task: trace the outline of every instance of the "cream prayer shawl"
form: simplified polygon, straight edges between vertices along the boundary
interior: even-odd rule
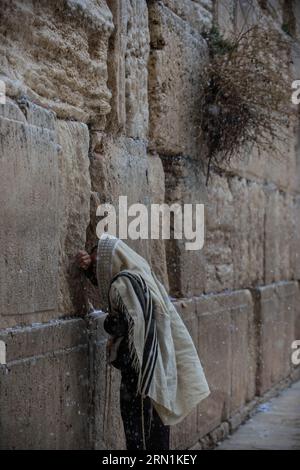
[[[197,352],[190,335],[180,316],[171,302],[163,285],[159,282],[146,260],[130,248],[121,240],[104,232],[98,243],[97,258],[97,276],[100,295],[101,308],[108,312],[109,300],[113,303],[115,295],[120,296],[134,322],[133,335],[134,348],[141,368],[143,355],[144,339],[144,319],[142,309],[129,279],[125,276],[120,276],[111,284],[111,279],[123,270],[142,277],[150,291],[155,312],[155,319],[158,344],[158,352],[153,375],[147,395],[151,398],[157,412],[165,425],[175,425],[184,419],[196,405],[210,394],[209,388]]]

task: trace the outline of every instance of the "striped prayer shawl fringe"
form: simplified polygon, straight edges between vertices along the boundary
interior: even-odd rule
[[[142,426],[143,448],[146,449],[146,444],[144,424],[144,399],[147,395],[153,376],[158,353],[158,343],[155,319],[154,308],[150,291],[143,278],[139,275],[131,273],[127,271],[122,271],[112,278],[111,284],[120,276],[127,277],[130,281],[141,306],[144,318],[145,329],[142,365],[141,367],[139,361],[134,344],[134,322],[127,309],[120,294],[116,293],[116,308],[125,315],[128,322],[128,343],[132,365],[138,374],[138,383],[136,395],[141,394],[141,420]],[[148,434],[150,433],[152,417],[152,408]],[[110,299],[108,299],[110,312],[111,310]]]
[[[121,296],[117,292],[116,301],[116,305],[119,311],[125,315],[128,322],[128,340],[130,355],[133,367],[139,375],[137,394],[139,393],[144,397],[146,397],[150,387],[154,371],[158,353],[158,343],[155,319],[154,307],[150,290],[141,276],[127,271],[122,271],[112,278],[111,285],[118,277],[122,276],[127,277],[130,281],[141,306],[144,317],[145,330],[142,366],[139,363],[134,344],[134,323]],[[111,307],[109,301],[109,307]]]
[[[136,350],[134,346],[134,322],[129,314],[125,304],[124,303],[121,296],[118,292],[116,292],[115,303],[116,303],[116,307],[118,310],[118,312],[120,312],[126,317],[128,324],[128,342],[130,355],[131,363],[135,371],[139,374],[140,370],[140,366],[138,357],[136,353]],[[111,312],[110,300],[109,302],[109,309]]]

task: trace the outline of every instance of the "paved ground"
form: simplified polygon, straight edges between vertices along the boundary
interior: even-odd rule
[[[260,406],[258,412],[250,419],[245,424],[241,425],[237,431],[219,445],[217,446],[216,450],[239,450],[243,449],[248,450],[300,450],[300,381],[299,381],[268,402]]]

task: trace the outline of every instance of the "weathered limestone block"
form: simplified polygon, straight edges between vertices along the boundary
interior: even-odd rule
[[[241,0],[237,1],[233,0],[216,0],[214,5],[215,21],[222,35],[229,38],[233,33],[238,34],[245,31],[255,24],[262,23],[274,28],[275,24],[277,28],[281,27],[283,23],[283,17],[282,2],[279,0],[253,0],[250,2],[246,0]]]
[[[125,89],[125,55],[127,47],[126,40],[127,23],[128,19],[127,10],[127,0],[121,2],[113,0],[106,0],[113,16],[114,30],[110,38],[109,44],[108,55],[109,59],[107,63],[108,73],[108,79],[107,83],[108,87],[112,92],[110,103],[111,109],[107,117],[107,121],[106,128],[113,132],[124,131],[126,123],[126,112]]]
[[[299,192],[299,169],[300,165],[299,158],[299,142],[297,142],[297,131],[295,118],[290,121],[290,129],[280,129],[276,144],[277,152],[260,149],[259,153],[254,147],[251,150],[247,148],[241,150],[238,155],[233,157],[230,163],[223,167],[231,173],[241,177],[257,181],[263,183],[267,181],[276,185],[281,190],[291,192]]]
[[[195,204],[205,204],[206,200],[206,195],[204,179],[199,163],[190,159],[181,157],[164,157],[162,160],[165,173],[166,196],[165,198],[166,202],[170,207],[174,204],[181,206],[182,220],[182,226],[189,221],[188,214],[183,204],[190,204],[192,208],[192,223],[194,231],[196,226],[195,221]],[[203,253],[203,249],[197,250],[186,250],[186,244],[187,240],[183,232],[182,239],[173,239],[174,227],[174,223],[171,218],[171,238],[165,241],[170,290],[171,295],[175,297],[187,297],[191,295],[198,295],[203,292],[205,280],[205,262]]]
[[[165,5],[172,11],[181,18],[186,21],[197,31],[201,33],[209,31],[212,25],[212,11],[213,5],[211,0],[202,0],[198,1],[190,0],[163,0],[164,5]]]
[[[149,4],[149,21],[151,44],[149,64],[149,92],[150,114],[150,146],[160,154],[167,155],[182,155],[194,157],[199,157],[203,151],[201,141],[201,134],[199,126],[200,108],[199,102],[201,89],[200,75],[207,59],[207,48],[206,43],[199,33],[160,2],[154,2]]]
[[[120,372],[116,369],[106,363],[106,339],[107,335],[103,328],[103,318],[99,312],[88,316],[89,331],[90,363],[90,380],[91,402],[90,406],[91,410],[91,419],[90,436],[92,449],[102,449],[121,450],[126,448],[124,430],[120,410],[119,396],[120,392]]]
[[[295,312],[295,328],[294,339],[296,340],[300,340],[300,297],[300,286],[298,281],[298,292],[296,293],[296,297],[295,301],[296,305]],[[300,367],[299,363],[294,366],[299,368]]]
[[[300,6],[299,2],[293,2],[293,9],[295,25],[295,36],[298,41],[299,41],[300,35]]]
[[[96,232],[96,213],[97,209],[101,202],[99,196],[97,192],[92,191],[90,197],[90,217],[89,224],[86,231],[86,249],[89,253],[93,247],[98,243],[98,238]],[[86,276],[82,275],[82,285],[81,287],[84,293],[85,302],[87,307],[87,311],[90,311],[91,307],[95,309],[101,308],[99,301],[99,291],[98,287],[93,284]]]
[[[92,180],[93,198],[91,221],[89,232],[93,242],[97,243],[96,226],[100,219],[96,214],[96,210],[99,204],[109,203],[114,206],[117,218],[117,231],[119,227],[119,197],[127,196],[127,208],[134,204],[143,204],[148,212],[148,233],[149,239],[123,240],[130,246],[136,250],[150,262],[158,276],[168,288],[165,250],[164,243],[160,240],[151,240],[150,235],[151,211],[150,203],[162,203],[164,195],[164,176],[162,167],[159,157],[152,155],[148,157],[145,143],[141,140],[122,137],[115,139],[100,133],[93,133],[92,142],[91,176]],[[130,215],[127,219],[128,226],[137,217]]]
[[[148,166],[146,150],[146,144],[142,141],[121,137],[118,139],[114,139],[109,136],[97,134],[93,134],[92,141],[91,175],[92,183],[92,190],[98,194],[99,202],[112,204],[115,209],[117,217],[117,230],[119,227],[119,196],[127,196],[127,206],[138,203],[149,205],[149,194],[147,178],[147,170]],[[124,241],[135,249],[140,250],[139,252],[150,261],[149,243],[145,240],[133,240],[129,239]],[[91,232],[96,233],[96,224],[100,219],[95,217],[95,214],[91,214],[91,219],[93,227]],[[127,219],[129,224],[134,217],[131,217]]]
[[[84,320],[77,320],[63,320],[21,328],[2,330],[0,334],[0,339],[6,343],[7,349],[7,366],[0,366],[1,385],[0,390],[0,449],[88,449],[88,379],[87,340]]]
[[[170,445],[171,449],[186,449],[193,445],[197,440],[198,436],[197,423],[197,408],[195,408],[184,420],[177,425],[171,427],[170,440]],[[194,298],[190,299],[185,299],[174,302],[174,305],[185,324],[191,336],[196,347],[198,344],[198,319],[196,313],[196,306]]]
[[[294,153],[294,163],[291,169],[292,172],[291,177],[291,182],[290,186],[292,191],[297,194],[299,194],[300,182],[300,125],[299,112],[294,117],[294,127],[293,125],[294,136],[291,136],[291,141],[294,145],[293,151]],[[297,74],[298,78],[300,75],[300,43],[299,45],[299,49],[297,52],[299,62],[299,66]],[[299,111],[299,105],[297,110]]]
[[[14,323],[14,319],[8,320],[8,316],[38,313],[56,310],[57,303],[58,241],[57,223],[58,195],[58,152],[54,129],[55,119],[54,114],[37,106],[24,102],[21,108],[8,98],[5,104],[0,104],[0,145],[1,213],[2,227],[0,233],[1,261],[0,276],[0,328]]]
[[[292,369],[291,356],[293,351],[291,345],[295,338],[295,319],[299,314],[299,292],[297,282],[282,282],[256,289],[256,313],[258,332],[258,340],[259,346],[257,380],[257,394],[262,395],[274,385],[289,375]]]
[[[234,208],[234,232],[231,238],[231,246],[233,258],[234,270],[234,287],[239,288],[250,285],[255,285],[263,282],[264,265],[265,259],[264,244],[265,228],[264,230],[265,208],[265,203],[264,192],[262,186],[254,182],[248,181],[244,179],[232,178],[229,182]]]
[[[240,288],[246,285],[255,285],[262,282],[264,277],[264,228],[265,206],[265,196],[261,185],[241,178],[233,177],[225,178],[212,173],[208,189],[206,209],[206,233],[204,251],[206,262],[206,292],[218,291],[230,288]]]
[[[265,8],[267,5],[263,5],[264,0],[252,0],[250,3],[246,0],[238,0],[235,4],[235,14],[234,16],[236,32],[246,31],[249,28],[256,24],[263,24],[268,25],[273,28],[278,20],[278,24],[281,27],[282,22],[280,22],[281,11],[280,5],[277,5],[282,2],[279,0],[266,0],[269,8]],[[225,3],[221,0],[220,0],[220,4]]]
[[[165,178],[163,166],[160,158],[156,155],[150,155],[148,159],[148,167],[147,176],[149,187],[149,196],[151,204],[157,204],[162,205],[165,201]],[[169,290],[166,256],[165,242],[161,237],[158,239],[150,239],[151,261],[151,265],[154,272],[163,283],[166,289]],[[160,233],[162,228],[160,223]]]
[[[289,3],[287,2],[281,2],[281,0],[268,0],[264,3],[263,0],[258,0],[258,4],[259,2],[264,8],[268,15],[270,15],[273,20],[277,20],[278,21],[280,25],[282,25],[283,19],[283,13],[284,3]]]
[[[59,277],[59,311],[70,314],[83,313],[85,306],[85,301],[82,280],[84,276],[76,266],[75,261],[75,255],[79,249],[84,249],[86,233],[90,218],[90,195],[91,185],[90,181],[88,152],[89,148],[89,134],[87,126],[82,123],[58,120],[56,125],[58,140],[60,146],[59,159],[59,225],[55,228],[59,233],[60,254]]]
[[[233,199],[227,179],[216,174],[211,174],[209,184],[207,188],[207,201],[205,207],[205,242],[203,250],[205,257],[205,292],[219,291],[234,286],[234,268],[231,238],[234,228],[235,216]]]
[[[299,280],[300,278],[300,197],[295,197],[293,201],[292,212],[293,227],[292,232],[289,236],[292,236],[292,240],[290,244],[292,269],[293,273],[293,278]]]
[[[294,219],[294,214],[297,218],[297,210],[293,213],[296,207],[290,195],[280,192],[275,188],[271,186],[266,188],[265,231],[265,283],[271,283],[275,281],[292,279],[293,269],[297,270],[295,264],[296,258],[295,247],[298,251],[297,243],[295,244],[297,237],[294,224],[297,223],[297,219]]]
[[[0,40],[0,78],[6,82],[8,96],[15,97],[26,95],[37,103],[48,106],[55,111],[60,118],[95,122],[99,126],[105,122],[105,116],[110,110],[110,100],[111,94],[107,86],[107,58],[108,40],[113,29],[112,16],[105,0],[87,0],[83,2],[76,0],[41,2],[2,0],[1,5]]]
[[[225,37],[230,37],[235,30],[235,24],[236,0],[217,0],[215,3],[215,10],[214,8],[215,16],[215,21],[216,21],[221,34]]]
[[[126,109],[126,128],[128,136],[143,138],[147,137],[149,116],[148,105],[148,72],[147,67],[149,55],[150,43],[150,38],[148,24],[148,12],[146,0],[131,0],[128,4],[127,40],[127,49],[125,55],[125,87]]]
[[[196,308],[198,319],[198,350],[211,392],[210,396],[198,406],[198,434],[202,436],[214,429],[223,421],[245,405],[255,394],[255,375],[256,371],[255,358],[255,347],[253,335],[253,305],[251,295],[247,289],[230,293],[204,296],[196,299]]]
[[[109,74],[108,85],[112,91],[111,112],[109,116],[107,130],[124,130],[129,137],[142,138],[147,138],[149,117],[148,104],[148,61],[150,45],[147,4],[145,0],[125,0],[121,2],[113,0],[108,0],[108,5],[112,12],[115,30],[110,42],[108,69]]]

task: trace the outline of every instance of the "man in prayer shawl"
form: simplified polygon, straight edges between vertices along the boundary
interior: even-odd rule
[[[101,309],[107,313],[104,323],[104,328],[111,337],[107,345],[107,362],[121,371],[120,406],[125,433],[127,450],[145,449],[150,450],[169,450],[169,427],[182,421],[210,392],[197,352],[187,328],[169,298],[165,289],[152,271],[147,261],[130,248],[121,240],[104,232],[90,255],[84,251],[80,251],[77,256],[77,261],[88,277],[99,289]]]

